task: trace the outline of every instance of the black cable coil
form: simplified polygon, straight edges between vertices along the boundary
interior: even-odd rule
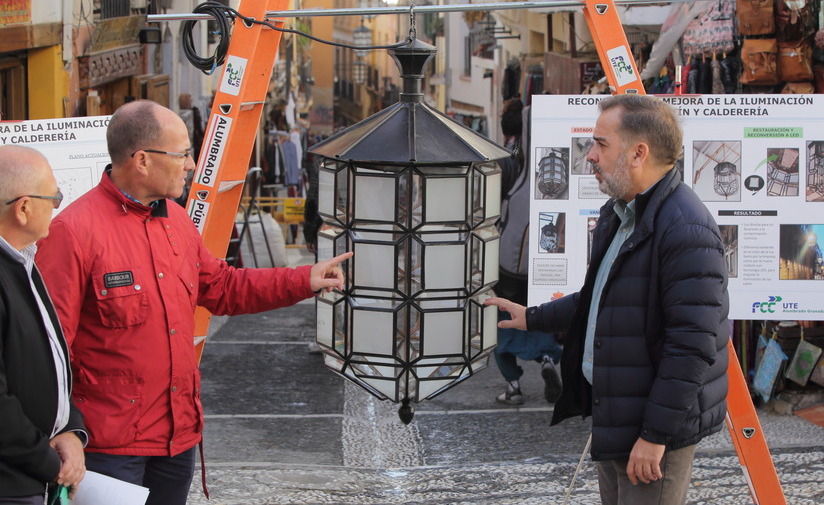
[[[197,52],[194,46],[193,31],[196,21],[188,20],[183,23],[182,47],[185,55],[192,65],[206,74],[210,75],[223,64],[229,47],[231,27],[234,21],[234,10],[223,4],[215,1],[208,1],[198,5],[193,9],[194,13],[211,15],[218,27],[216,34],[220,37],[212,55],[208,57],[201,57]]]

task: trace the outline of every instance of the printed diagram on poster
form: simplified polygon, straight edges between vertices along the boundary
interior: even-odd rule
[[[9,144],[24,145],[36,149],[44,155],[52,167],[59,187],[64,196],[64,201],[60,209],[55,210],[55,215],[85,192],[97,185],[106,167],[110,162],[106,141],[106,131],[110,116],[89,117],[0,122],[0,145]]]
[[[678,109],[684,131],[683,156],[675,163],[683,178],[710,210],[719,226],[730,283],[731,319],[797,320],[824,320],[824,298],[820,294],[824,279],[824,119],[814,112],[824,108],[824,95],[709,95],[660,97]],[[606,96],[588,95],[542,95],[532,97],[531,175],[530,283],[529,304],[534,305],[580,290],[591,255],[592,235],[600,210],[608,198],[600,191],[591,162],[587,158],[598,113],[597,103]]]

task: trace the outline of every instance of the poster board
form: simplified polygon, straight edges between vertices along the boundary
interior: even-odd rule
[[[687,184],[696,192],[718,222],[725,248],[725,260],[729,271],[730,319],[801,320],[824,320],[824,256],[824,120],[819,112],[824,110],[824,95],[706,95],[660,97],[678,109],[684,131],[684,156],[678,165]],[[606,95],[533,95],[532,109],[530,167],[531,172],[529,302],[532,306],[577,291],[583,285],[595,222],[607,198],[599,189],[590,163],[586,159],[598,113],[597,103]]]
[[[54,215],[98,183],[106,167],[110,162],[106,142],[106,131],[110,116],[96,116],[92,117],[65,118],[21,121],[0,121],[0,145],[11,144],[24,145],[38,150],[47,158],[53,170],[59,187],[64,195],[64,202]]]

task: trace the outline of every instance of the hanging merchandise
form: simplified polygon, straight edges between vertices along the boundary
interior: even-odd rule
[[[722,78],[722,70],[720,61],[717,59],[717,55],[714,52],[712,59],[711,65],[712,71],[712,86],[711,90],[712,94],[724,94],[724,86]]]
[[[734,48],[735,31],[734,26],[734,0],[718,0],[709,4],[708,9],[693,20],[688,26],[682,38],[682,47],[684,55],[710,55],[714,53],[720,53],[731,52]]]
[[[747,85],[774,85],[780,82],[777,63],[777,43],[776,39],[745,39],[741,51],[741,58],[743,66],[740,82]]]
[[[824,65],[815,65],[813,68],[815,92],[824,94]]]
[[[786,372],[786,378],[804,387],[813,371],[818,360],[822,353],[822,349],[810,343],[804,339],[803,328],[798,346]]]
[[[687,79],[687,94],[698,94],[701,69],[700,62],[693,62],[689,67],[689,73],[686,75]]]
[[[727,56],[726,53],[721,61],[722,76],[722,80],[724,87],[724,93],[729,94],[733,94],[738,92],[738,81],[741,74],[741,61],[738,57],[732,56]]]
[[[708,94],[712,93],[712,85],[713,73],[711,64],[711,60],[706,57],[702,57],[702,61],[700,63],[699,84],[698,93],[703,94]]]
[[[813,12],[810,0],[777,0],[775,6],[775,14],[776,36],[779,40],[788,41],[798,41],[813,33]]]
[[[783,94],[811,94],[816,92],[815,87],[813,83],[808,81],[804,81],[802,82],[787,82],[780,92]]]
[[[766,324],[762,321],[762,331],[759,335],[756,345],[756,350],[754,358],[754,368],[756,371],[759,367],[765,351],[767,347],[769,341],[766,335]]]
[[[819,385],[824,387],[824,358],[819,357],[817,364],[815,365],[811,374],[809,380]]]
[[[812,49],[810,43],[806,38],[799,41],[793,42],[778,41],[778,61],[779,73],[782,80],[790,82],[809,81],[813,80],[812,61]]]
[[[773,336],[768,343],[758,367],[756,373],[752,386],[753,392],[757,393],[765,403],[770,400],[779,373],[784,363],[788,358],[782,350],[776,339],[778,334],[774,332]]]
[[[737,9],[738,31],[739,35],[764,35],[773,33],[775,30],[774,15],[774,0],[737,0]]]

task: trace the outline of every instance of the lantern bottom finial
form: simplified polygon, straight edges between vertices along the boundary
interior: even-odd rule
[[[400,419],[403,423],[408,425],[412,421],[414,414],[414,409],[410,406],[410,402],[408,398],[404,398],[402,402],[402,406],[399,408],[398,413]]]

